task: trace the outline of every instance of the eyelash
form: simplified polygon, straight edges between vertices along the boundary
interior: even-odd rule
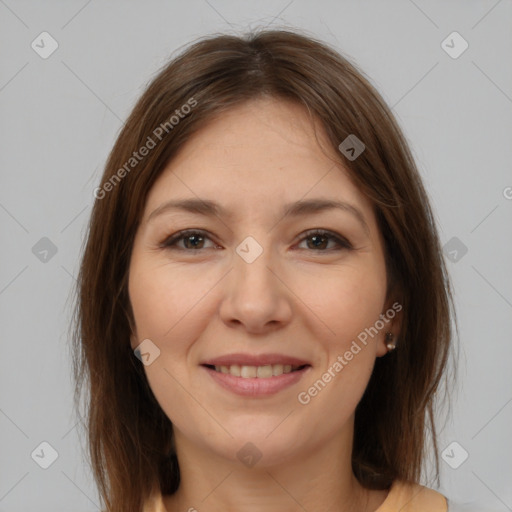
[[[333,241],[338,245],[338,249],[321,249],[317,251],[313,249],[306,249],[315,252],[328,252],[344,250],[352,250],[353,248],[349,241],[334,233],[323,229],[314,229],[306,232],[298,243],[300,243],[314,236],[321,236]],[[160,248],[164,248],[170,250],[179,250],[187,252],[197,252],[207,249],[205,248],[193,249],[179,248],[175,244],[188,236],[195,235],[199,235],[206,239],[210,239],[207,233],[201,230],[196,230],[190,229],[177,232],[164,240],[160,245]]]

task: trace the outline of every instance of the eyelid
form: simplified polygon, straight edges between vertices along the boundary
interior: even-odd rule
[[[200,235],[211,240],[211,241],[215,243],[210,234],[206,231],[198,228],[198,229],[189,228],[177,232],[165,238],[158,246],[164,249],[173,249],[180,250],[186,252],[198,252],[205,249],[189,250],[180,248],[176,248],[176,243],[180,241],[187,236],[195,234]]]
[[[327,236],[331,240],[335,241],[338,245],[340,247],[347,250],[353,249],[352,245],[348,239],[337,233],[323,228],[313,228],[304,232],[299,235],[298,242],[301,242],[314,235]],[[330,252],[334,249],[320,251],[312,251],[315,252]]]
[[[322,228],[312,228],[300,234],[294,243],[300,243],[315,235],[326,236],[337,244],[338,248],[321,250],[307,249],[311,252],[328,253],[339,250],[351,250],[354,248],[349,240],[338,233]],[[176,243],[182,240],[187,236],[197,234],[215,243],[210,234],[206,231],[202,229],[189,228],[177,232],[167,237],[159,244],[159,248],[174,250],[174,249],[185,252],[199,252],[207,248],[191,249],[185,249],[176,247]]]

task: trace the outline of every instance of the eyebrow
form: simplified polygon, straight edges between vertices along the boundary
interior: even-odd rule
[[[326,199],[309,199],[283,205],[282,217],[289,216],[296,217],[319,213],[334,209],[338,209],[352,214],[359,222],[368,235],[370,230],[364,216],[360,210],[352,204],[342,201]],[[207,199],[191,198],[190,199],[172,200],[165,202],[154,210],[148,217],[146,222],[150,221],[161,214],[174,210],[181,210],[205,216],[223,216],[230,219],[234,214],[228,211],[216,202]]]

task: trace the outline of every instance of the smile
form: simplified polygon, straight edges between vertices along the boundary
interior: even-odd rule
[[[229,366],[222,365],[218,366],[214,366],[206,365],[210,368],[212,368],[217,372],[243,378],[269,378],[291,373],[303,368],[308,365],[285,365],[281,364],[257,366],[241,365],[234,364]]]
[[[274,365],[253,366],[239,365],[234,364],[229,366],[200,365],[208,374],[214,383],[236,395],[255,398],[260,397],[264,397],[275,394],[299,382],[306,373],[312,368],[309,364],[298,366],[276,364]]]

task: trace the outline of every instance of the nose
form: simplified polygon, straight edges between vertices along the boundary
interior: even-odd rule
[[[233,327],[239,327],[253,334],[263,334],[281,328],[289,322],[292,316],[292,302],[293,294],[289,287],[284,272],[277,259],[277,255],[268,247],[263,248],[263,244],[259,244],[254,238],[250,237],[241,243],[233,255],[233,262],[232,269],[226,277],[225,289],[220,310],[220,314],[223,321]]]

